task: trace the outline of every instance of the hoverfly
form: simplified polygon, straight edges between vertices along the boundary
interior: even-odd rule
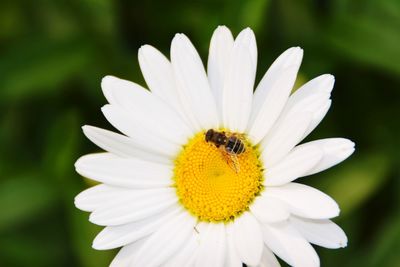
[[[205,142],[212,142],[217,148],[222,147],[225,151],[230,157],[233,163],[234,170],[237,172],[240,170],[239,161],[238,163],[237,155],[241,154],[245,152],[245,144],[242,138],[243,134],[232,133],[228,134],[223,131],[219,132],[209,128],[205,135]]]

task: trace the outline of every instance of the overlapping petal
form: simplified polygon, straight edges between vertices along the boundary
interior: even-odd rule
[[[334,77],[329,74],[325,74],[317,77],[311,80],[305,84],[293,93],[288,100],[282,113],[291,112],[295,112],[301,110],[306,110],[312,113],[312,119],[310,124],[304,136],[305,138],[318,125],[326,114],[331,104],[330,95],[333,88],[334,82]]]
[[[280,222],[282,223],[271,225],[273,224],[266,224],[262,226],[263,235],[264,241],[268,248],[272,250],[275,254],[292,266],[296,266],[319,267],[319,258],[313,247],[309,243],[296,229],[291,226],[289,222]]]
[[[342,229],[337,225],[330,220],[325,219],[319,220],[308,219],[294,216],[291,216],[290,220],[294,228],[296,228],[302,236],[303,236],[311,243],[324,247],[332,249],[347,247],[347,237]]]
[[[171,60],[175,78],[177,83],[178,96],[183,106],[184,111],[187,115],[193,128],[198,131],[218,127],[219,124],[218,119],[217,109],[214,97],[209,86],[208,79],[202,63],[201,59],[196,50],[188,38],[183,34],[176,34],[171,45]]]
[[[138,190],[133,193],[121,196],[103,205],[97,209],[90,215],[89,220],[96,224],[105,226],[114,225],[120,225],[144,219],[150,216],[161,212],[172,206],[176,205],[177,201],[178,201],[175,196],[175,192],[170,188],[160,188],[158,189],[154,189]]]
[[[247,131],[253,142],[256,144],[264,137],[273,125],[280,114],[288,98],[296,78],[303,54],[303,50],[298,47],[294,47],[287,50],[272,64],[258,85],[254,94],[251,114],[248,126]]]
[[[196,259],[197,254],[199,245],[199,234],[195,231],[193,231],[189,236],[185,243],[184,247],[183,247],[178,251],[169,259],[166,262],[163,266],[164,267],[188,266],[193,266]]]
[[[231,58],[225,78],[222,95],[222,121],[224,126],[234,132],[244,132],[247,126],[252,107],[253,89],[256,72],[256,61],[257,59],[256,46],[254,34],[251,30],[247,28],[240,33],[234,42],[231,54]]]
[[[76,196],[74,202],[76,207],[84,211],[92,212],[93,211],[101,206],[105,203],[107,203],[111,200],[115,199],[123,194],[130,194],[133,192],[128,189],[124,189],[103,184],[100,184],[83,191]]]
[[[279,261],[277,259],[271,250],[266,246],[264,246],[262,257],[260,264],[259,263],[258,267],[280,267]]]
[[[233,225],[233,237],[238,255],[242,262],[248,265],[256,265],[260,262],[262,254],[263,246],[263,241],[262,241],[260,225],[252,214],[248,212],[246,212],[236,219]]]
[[[203,228],[199,228],[200,237],[199,238],[199,247],[197,253],[195,265],[197,267],[209,266],[212,267],[224,267],[226,244],[226,239],[225,228],[224,224],[214,224],[206,223]]]
[[[102,86],[103,92],[109,103],[125,113],[129,114],[129,118],[135,123],[136,128],[143,128],[148,131],[156,134],[180,145],[184,144],[190,136],[194,133],[192,129],[190,129],[177,113],[176,111],[172,109],[164,102],[142,87],[132,82],[121,79],[111,76],[105,76],[102,81]],[[178,133],[175,129],[181,129]],[[147,118],[144,120],[144,116]]]
[[[93,242],[93,248],[100,250],[112,249],[130,244],[135,242],[151,234],[161,227],[164,223],[177,214],[180,208],[176,207],[171,207],[161,212],[138,221],[121,225],[113,226],[108,226],[103,229],[96,237]]]
[[[169,220],[152,235],[148,239],[138,251],[136,256],[131,266],[159,266],[163,263],[177,251],[181,249],[185,244],[194,230],[193,228],[195,224],[195,218],[183,211],[180,214]]]
[[[242,267],[242,262],[237,252],[234,237],[233,228],[233,224],[229,224],[227,225],[226,226],[226,240],[227,244],[226,251],[226,259],[225,261],[227,266],[234,267]]]
[[[153,94],[161,99],[167,104],[169,105],[186,120],[187,120],[185,113],[183,112],[183,108],[177,93],[177,87],[171,63],[162,53],[155,48],[149,45],[144,45],[139,49],[138,56],[140,66],[142,73],[149,88]]]
[[[250,206],[250,210],[260,222],[265,223],[271,223],[283,221],[289,218],[290,214],[289,209],[286,204],[282,201],[276,198],[265,196],[267,195],[262,195],[254,200],[254,203]]]
[[[317,219],[323,219],[332,218],[338,216],[340,210],[336,202],[330,197],[324,193],[320,191],[309,186],[304,185],[296,183],[290,183],[277,187],[269,187],[261,194],[265,194],[267,196],[276,198],[284,202],[288,205],[290,212],[296,215],[308,218]]]
[[[153,147],[155,145],[147,142],[140,142],[140,140],[136,140],[120,134],[114,133],[114,132],[95,127],[86,125],[82,127],[83,131],[87,138],[101,148],[114,154],[121,157],[131,158],[135,158],[152,161],[153,162],[168,164],[172,164],[172,155],[165,155],[165,153],[157,153]]]
[[[280,162],[273,166],[269,168],[265,171],[265,186],[277,186],[286,184],[300,177],[307,175],[309,170],[313,168],[320,162],[323,155],[323,151],[317,146],[307,145],[308,146],[300,145],[294,149],[284,158]]]
[[[354,142],[344,138],[328,138],[309,142],[302,145],[303,146],[317,146],[321,149],[323,153],[322,158],[313,168],[308,171],[307,175],[311,175],[322,171],[327,169],[341,162],[350,156],[355,150],[354,146],[355,146]]]
[[[265,166],[267,169],[273,166],[286,156],[294,147],[301,139],[310,124],[311,120],[311,113],[302,111],[297,113],[293,113],[280,121],[271,131],[264,139],[261,143],[260,147],[262,151],[261,157]]]
[[[117,254],[113,260],[110,265],[110,267],[130,267],[132,262],[136,256],[139,249],[142,245],[146,242],[147,238],[143,238],[131,244],[127,245],[120,249],[120,250]]]

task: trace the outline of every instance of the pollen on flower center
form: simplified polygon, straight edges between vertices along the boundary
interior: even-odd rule
[[[216,222],[232,220],[246,210],[247,210],[250,204],[263,188],[262,181],[262,166],[258,157],[259,154],[256,147],[251,146],[249,142],[245,141],[246,149],[243,153],[236,155],[234,158],[225,151],[223,147],[217,148],[213,143],[205,141],[205,133],[201,132],[196,135],[185,145],[175,161],[174,177],[176,190],[179,199],[182,205],[192,214],[202,221],[211,221]]]

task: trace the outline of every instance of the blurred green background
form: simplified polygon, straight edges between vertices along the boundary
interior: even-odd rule
[[[400,133],[400,0],[373,0],[258,0],[236,1],[224,0],[184,1],[39,0],[35,1],[1,0],[0,5],[0,266],[59,266],[106,267],[116,251],[96,251],[91,248],[91,242],[100,229],[87,221],[88,214],[77,210],[73,204],[74,195],[91,185],[74,172],[73,163],[80,155],[100,150],[82,135],[80,125],[89,124],[112,129],[100,113],[100,107],[106,103],[100,89],[100,81],[103,76],[110,74],[144,84],[137,62],[137,50],[143,44],[152,44],[168,55],[170,42],[176,32],[186,33],[197,47],[203,59],[207,58],[210,37],[217,25],[228,25],[235,35],[246,26],[252,27],[256,34],[259,50],[258,79],[277,56],[287,48],[298,45],[304,48],[305,55],[298,81],[298,85],[319,74],[332,73],[336,78],[332,108],[323,122],[308,139],[339,136],[348,137],[357,143],[356,153],[346,162],[330,170],[300,181],[316,186],[334,197],[340,204],[343,213],[335,220],[343,227],[349,238],[349,247],[338,250],[318,249],[323,266],[400,266],[400,171],[399,167]]]

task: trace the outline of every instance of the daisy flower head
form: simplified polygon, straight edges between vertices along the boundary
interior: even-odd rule
[[[77,160],[75,165],[77,173],[101,183],[80,193],[75,199],[75,205],[80,209],[91,213],[89,221],[105,227],[94,240],[93,247],[101,250],[122,247],[112,262],[112,267],[145,266],[243,266],[279,266],[276,256],[293,266],[319,266],[319,258],[311,244],[332,248],[346,247],[347,239],[343,230],[329,219],[339,215],[339,208],[335,201],[321,191],[293,181],[298,178],[318,173],[344,160],[354,152],[354,143],[344,138],[328,138],[299,144],[321,121],[331,105],[330,95],[335,78],[327,73],[308,82],[291,94],[304,51],[298,47],[289,48],[275,60],[256,87],[257,50],[255,36],[251,29],[243,29],[235,39],[228,28],[221,26],[215,30],[211,40],[206,72],[199,55],[189,39],[183,34],[176,34],[171,43],[170,60],[152,46],[146,45],[141,47],[138,54],[140,66],[149,90],[129,81],[107,76],[101,81],[102,90],[109,103],[101,109],[105,117],[122,134],[90,126],[83,126],[84,135],[107,152],[86,155]]]

